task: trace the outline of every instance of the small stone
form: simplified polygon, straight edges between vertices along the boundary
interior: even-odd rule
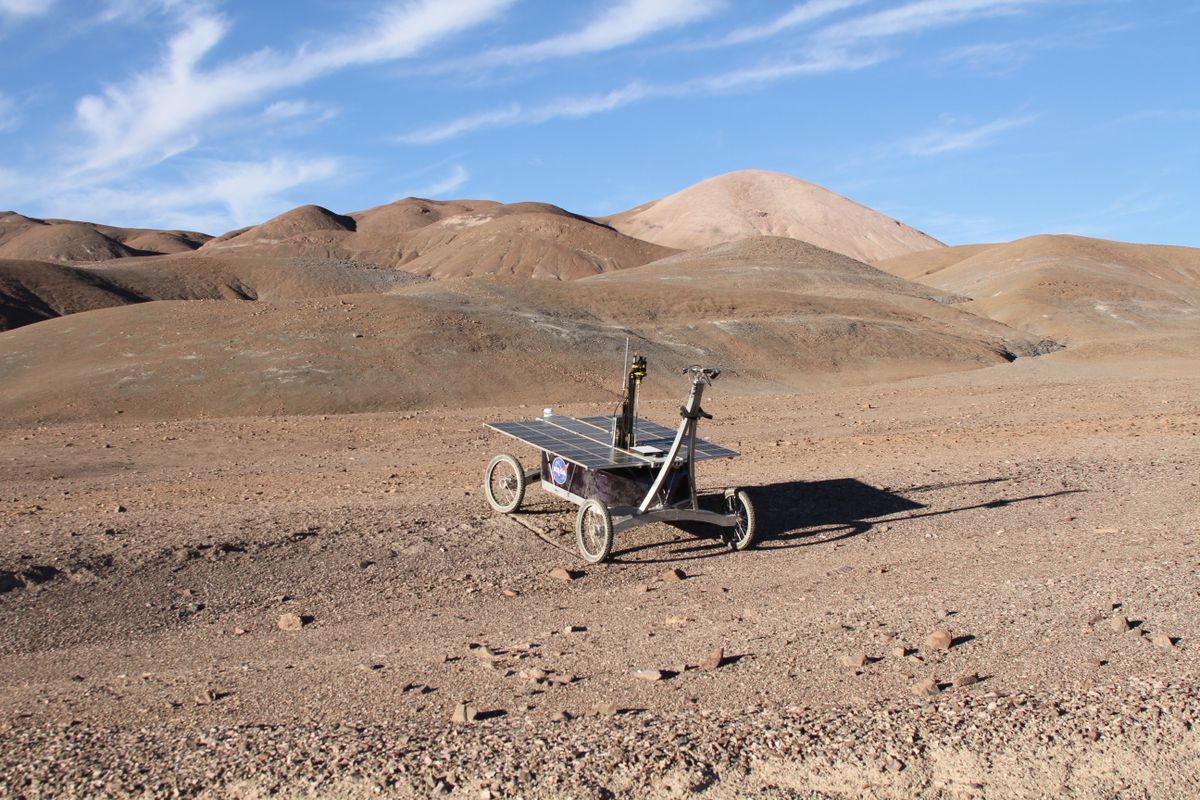
[[[1170,650],[1174,648],[1174,642],[1167,634],[1157,633],[1150,637],[1151,644],[1163,649]]]
[[[661,580],[666,583],[677,582],[684,580],[688,577],[685,571],[680,568],[674,568],[669,570],[661,575]]]
[[[126,513],[127,511],[126,507],[121,504],[115,504],[112,510],[116,513]]]
[[[720,667],[724,659],[724,652],[723,648],[717,648],[712,651],[699,662],[699,669],[703,671],[713,671]]]
[[[1120,633],[1128,631],[1130,628],[1129,622],[1126,616],[1122,615],[1115,615],[1110,620],[1110,627],[1115,632]]]
[[[451,718],[452,723],[464,724],[474,722],[477,717],[477,712],[472,706],[465,702],[461,702],[456,705]]]
[[[1094,533],[1099,534],[1116,534],[1120,533],[1120,529],[1111,527],[1099,527],[1094,529]]]
[[[649,669],[645,670],[640,670],[635,673],[635,678],[649,682],[657,682],[663,680],[665,676],[663,671],[656,669]]]
[[[519,592],[511,589],[504,589],[502,592],[503,596],[507,598],[514,598],[519,596]]]
[[[666,618],[666,623],[670,625],[686,625],[689,621],[688,617],[680,615],[671,615]]]
[[[587,628],[585,626],[575,625],[568,625],[561,631],[565,634],[569,634],[582,633],[587,631]]]
[[[233,634],[236,636],[241,636],[247,633],[246,629],[239,627],[235,627],[233,630]]]
[[[572,683],[576,680],[576,676],[569,673],[557,674],[547,677],[549,682],[559,685],[568,685]]]
[[[979,683],[979,677],[976,673],[970,672],[972,673],[965,673],[955,678],[952,683],[955,688],[961,688]]]
[[[619,706],[615,703],[610,702],[608,703],[598,703],[593,709],[593,713],[599,717],[609,717],[617,715],[620,711]]]
[[[864,652],[856,652],[843,657],[842,662],[844,666],[853,669],[860,669],[866,665],[867,658]]]
[[[552,714],[550,720],[556,722],[564,722],[569,721],[572,717],[571,712],[564,710],[560,710]]]
[[[538,668],[531,668],[522,670],[518,674],[519,679],[540,682],[546,679],[547,675],[545,671]]]
[[[639,584],[634,587],[634,593],[646,593],[650,591],[649,585],[645,584]]]
[[[907,649],[902,646],[896,646],[891,652],[894,657],[899,658],[904,658],[907,654]]]
[[[1091,666],[1097,668],[1104,666],[1107,663],[1103,660],[1098,658],[1090,658],[1087,663]]]
[[[575,575],[571,572],[561,567],[556,567],[549,572],[549,577],[565,582],[570,582],[575,579]]]
[[[952,644],[953,638],[951,632],[947,629],[939,629],[932,632],[926,639],[926,648],[932,650],[941,650],[945,651],[950,649]]]
[[[302,629],[308,621],[299,614],[289,612],[281,615],[278,620],[278,629],[286,631],[297,631]]]
[[[935,678],[931,677],[920,681],[910,686],[910,692],[915,695],[925,697],[930,697],[935,696],[940,693],[940,689]]]

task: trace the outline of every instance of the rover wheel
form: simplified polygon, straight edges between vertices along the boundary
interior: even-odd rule
[[[725,529],[725,539],[730,548],[737,551],[743,550],[753,547],[757,540],[756,520],[753,506],[747,493],[742,489],[728,491],[725,497],[725,509],[727,514],[735,515],[737,520],[734,526]]]
[[[611,515],[606,506],[600,500],[590,499],[580,507],[575,524],[578,549],[584,560],[593,564],[605,561],[610,555],[613,542],[613,527]]]
[[[524,496],[526,481],[524,470],[514,456],[507,454],[501,454],[492,459],[485,470],[484,481],[484,488],[487,501],[492,508],[502,513],[510,513],[519,508]]]

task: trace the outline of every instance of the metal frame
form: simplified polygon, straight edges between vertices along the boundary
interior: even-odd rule
[[[614,533],[657,522],[693,521],[734,528],[738,522],[738,515],[700,509],[695,482],[697,429],[700,418],[712,419],[700,406],[704,391],[720,373],[719,369],[694,366],[684,370],[690,377],[690,390],[686,401],[680,409],[681,420],[667,454],[644,454],[629,449],[613,447],[611,452],[632,458],[634,464],[622,459],[623,463],[596,467],[583,465],[500,426],[512,423],[488,423],[488,427],[539,449],[542,454],[542,469],[525,470],[526,479],[539,477],[542,490],[580,506],[594,498],[604,501],[612,518]],[[623,473],[622,479],[637,485],[652,475],[648,488],[637,504],[607,505],[607,498],[573,492],[548,479],[547,468],[548,456],[571,461],[571,466],[583,472],[578,483],[595,483],[594,474],[600,472]],[[671,501],[671,494],[678,494],[677,487],[668,483],[668,477],[686,470],[686,493],[682,499]],[[737,453],[721,449],[721,457],[737,457]],[[737,490],[729,489],[724,493],[727,497]],[[685,455],[681,456],[685,440],[687,444]]]

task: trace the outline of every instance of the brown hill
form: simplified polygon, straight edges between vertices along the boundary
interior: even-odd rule
[[[31,218],[12,212],[0,212],[0,258],[35,260],[55,262],[90,262],[145,255],[186,252],[196,249],[212,237],[193,231],[126,228],[68,220]]]
[[[139,301],[141,297],[90,271],[60,264],[22,260],[0,259],[0,332],[54,317]]]
[[[695,249],[755,235],[783,236],[802,240],[863,261],[872,261],[942,247],[941,243],[923,233],[811,183],[777,173],[758,170],[745,170],[714,177],[655,201],[650,202],[603,220],[626,235],[680,249]]]
[[[81,262],[96,261],[133,256],[135,252],[118,241],[107,236],[92,226],[82,223],[65,222],[56,224],[41,223],[30,226],[0,244],[0,258],[58,262]]]
[[[85,266],[70,266],[41,262],[0,260],[0,331],[67,314],[125,304],[159,300],[233,299],[238,300],[298,300],[366,292],[381,292],[424,279],[408,273],[355,262],[309,258],[270,258],[189,254],[183,255],[129,258]]]
[[[928,276],[938,271],[997,246],[993,244],[973,244],[971,245],[948,246],[931,250],[920,251],[873,262],[876,266],[885,271],[911,281],[921,281]]]
[[[669,249],[627,237],[603,225],[548,204],[532,203],[501,204],[488,201],[439,202],[410,198],[343,217],[311,205],[296,209],[266,223],[214,239],[203,247],[205,252],[237,252],[248,255],[284,257],[315,257],[364,261],[442,278],[492,274],[561,279],[572,279],[602,271],[640,265],[673,252]]]
[[[941,253],[932,253],[927,267],[922,267],[918,254],[898,264],[902,274],[920,274],[927,284],[973,298],[967,308],[1005,323],[1071,344],[1105,341],[1159,339],[1169,340],[1200,334],[1200,249],[1123,243],[1075,236],[1041,235],[980,249],[953,248],[968,257],[944,260]],[[894,270],[897,262],[885,261],[880,266]]]
[[[731,375],[721,389],[745,393],[847,384],[989,366],[1040,351],[1037,338],[958,310],[943,293],[907,283],[837,255],[788,240],[740,243],[747,262],[740,269],[730,254],[695,255],[571,282],[485,277],[413,284],[384,294],[346,295],[337,300],[153,303],[89,312],[64,320],[52,320],[0,335],[0,378],[10,390],[0,397],[0,418],[18,420],[107,417],[116,409],[141,417],[343,412],[519,402],[538,404],[611,399],[626,337],[652,361],[655,377],[647,386],[648,396],[674,398],[681,391],[676,370],[698,360],[723,366]]]

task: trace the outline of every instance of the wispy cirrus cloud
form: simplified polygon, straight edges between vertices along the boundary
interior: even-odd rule
[[[559,58],[572,58],[604,52],[629,45],[658,33],[683,26],[709,16],[725,4],[725,0],[621,0],[578,29],[533,42],[490,49],[472,57],[435,65],[427,71],[439,72],[530,63]]]
[[[461,116],[454,119],[401,134],[395,139],[402,144],[429,144],[448,140],[482,129],[540,124],[554,120],[580,118],[612,110],[651,98],[711,94],[775,82],[796,76],[863,69],[893,57],[877,47],[885,40],[1000,14],[1016,13],[1023,8],[1046,0],[916,0],[888,9],[861,14],[833,22],[809,34],[800,50],[808,55],[798,59],[746,67],[691,80],[666,84],[635,81],[606,93],[559,98],[537,105],[514,103]],[[865,0],[808,0],[766,24],[737,29],[714,44],[727,45],[764,38],[862,5]]]
[[[814,41],[815,46],[825,48],[832,47],[841,48],[903,35],[920,33],[931,29],[961,24],[978,19],[1018,13],[1025,8],[1046,2],[1046,0],[916,0],[899,6],[854,17],[830,25],[819,32]]]
[[[17,110],[17,104],[13,99],[0,91],[0,132],[16,129],[20,123],[20,117]]]
[[[19,18],[39,16],[48,13],[54,7],[54,0],[0,0],[0,17]]]
[[[869,0],[809,0],[798,4],[782,15],[764,24],[737,28],[723,37],[706,46],[727,46],[762,40],[811,23],[843,11],[865,4]]]
[[[990,144],[999,134],[1027,126],[1040,118],[1036,113],[1028,115],[1003,117],[980,125],[964,127],[949,119],[941,126],[936,129],[925,132],[902,143],[898,149],[906,155],[921,157],[937,156],[974,149]]]
[[[470,178],[470,173],[462,164],[456,163],[451,168],[450,172],[445,176],[428,184],[404,192],[406,196],[430,198],[435,198],[446,194],[464,185]]]
[[[253,104],[276,90],[298,86],[319,77],[348,68],[411,57],[454,34],[493,18],[513,4],[514,0],[457,0],[452,4],[430,0],[386,7],[358,30],[334,36],[317,46],[304,45],[288,55],[268,49],[208,65],[215,47],[225,39],[231,24],[219,14],[187,7],[179,12],[181,29],[171,37],[158,65],[119,84],[106,87],[101,94],[85,96],[76,103],[76,123],[88,140],[78,157],[82,171],[103,170],[121,164],[151,163],[193,147],[203,137],[203,125],[219,115]]]
[[[195,229],[214,233],[258,222],[275,213],[289,191],[332,178],[342,167],[340,159],[297,155],[279,155],[266,160],[211,161],[198,163],[179,179],[151,181],[135,179],[81,187],[64,180],[49,188],[46,200],[64,217],[91,220],[135,220],[137,225]]]
[[[519,103],[462,116],[447,122],[411,131],[397,136],[396,141],[403,144],[425,145],[449,140],[481,129],[536,125],[559,119],[578,119],[610,111],[645,100],[656,98],[719,94],[747,86],[767,84],[799,75],[861,69],[876,63],[880,57],[867,55],[854,59],[837,56],[829,56],[796,62],[784,62],[740,69],[673,84],[650,84],[636,81],[605,93],[588,95],[560,97],[539,105],[526,105]]]

